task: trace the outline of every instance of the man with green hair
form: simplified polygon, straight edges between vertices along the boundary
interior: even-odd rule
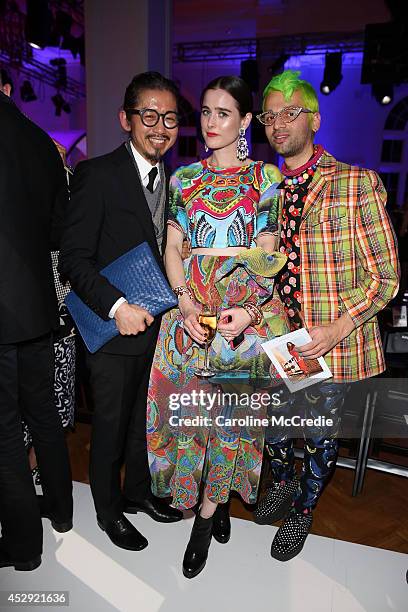
[[[273,78],[265,88],[263,110],[257,119],[265,126],[267,138],[273,149],[284,158],[281,206],[281,225],[279,250],[289,258],[277,281],[278,290],[293,330],[307,327],[312,341],[296,348],[302,357],[309,360],[324,357],[334,377],[328,382],[322,382],[290,397],[286,403],[295,415],[301,412],[337,419],[350,383],[377,375],[385,369],[384,358],[376,315],[395,295],[398,289],[399,271],[395,237],[385,208],[386,192],[376,172],[339,162],[320,145],[314,145],[314,138],[321,124],[317,94],[309,82],[299,79],[299,72],[288,70]],[[335,469],[339,445],[334,430],[323,430],[305,430],[304,460],[301,477],[297,480],[294,463],[293,441],[287,436],[268,433],[266,446],[274,477],[274,484],[261,501],[255,513],[255,521],[263,524],[285,519],[274,538],[271,550],[272,557],[282,561],[290,560],[301,551],[312,524],[312,512]]]

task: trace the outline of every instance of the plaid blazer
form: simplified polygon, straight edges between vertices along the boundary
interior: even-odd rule
[[[299,232],[301,263],[302,314],[307,328],[332,322],[347,311],[355,325],[355,330],[324,356],[336,381],[355,381],[378,374],[385,369],[384,358],[376,314],[397,294],[399,279],[399,267],[395,235],[385,208],[386,192],[380,178],[375,172],[339,162],[325,151],[310,185],[305,203]]]

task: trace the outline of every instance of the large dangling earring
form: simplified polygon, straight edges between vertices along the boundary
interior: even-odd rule
[[[247,158],[249,153],[248,144],[245,135],[245,130],[242,126],[239,130],[239,138],[237,142],[237,150],[236,154],[237,158],[241,161],[243,161]]]
[[[206,153],[208,153],[209,149],[207,145],[205,144],[204,143],[204,148]]]

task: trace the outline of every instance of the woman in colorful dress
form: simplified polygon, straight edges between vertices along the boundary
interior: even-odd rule
[[[267,390],[271,385],[268,359],[260,344],[288,331],[285,314],[279,300],[272,297],[274,277],[286,262],[286,257],[275,251],[278,219],[280,173],[275,166],[249,160],[245,132],[251,122],[252,98],[249,88],[241,78],[229,76],[216,79],[205,88],[201,98],[201,128],[206,146],[213,151],[208,158],[177,170],[170,180],[170,209],[165,264],[169,281],[179,300],[178,306],[163,317],[149,384],[147,438],[153,493],[160,497],[171,496],[173,505],[181,509],[191,508],[200,502],[183,562],[183,574],[190,579],[204,568],[212,535],[220,542],[226,543],[231,536],[228,503],[231,490],[236,490],[247,503],[256,503],[258,492],[264,441],[264,428],[248,424],[236,426],[229,417],[252,416],[252,408],[239,406],[238,396],[226,407],[221,400],[215,405],[207,405],[204,399],[211,396],[220,399],[220,394],[233,391],[253,397],[254,385]],[[210,346],[210,365],[218,371],[213,379],[200,379],[195,374],[202,356],[206,335],[197,318],[205,305],[217,310],[219,315],[217,334]],[[190,240],[192,256],[183,261],[181,256],[183,239]],[[255,417],[262,417],[261,411],[256,410]]]

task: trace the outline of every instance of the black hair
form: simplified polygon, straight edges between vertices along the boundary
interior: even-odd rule
[[[2,87],[8,84],[11,86],[11,92],[12,94],[14,88],[13,83],[13,82],[10,75],[6,69],[0,68],[0,87]]]
[[[231,95],[237,103],[237,108],[242,118],[248,113],[251,113],[253,105],[252,96],[250,89],[246,82],[241,78],[237,76],[221,76],[213,80],[206,86],[201,95],[200,100],[200,106],[202,106],[205,93],[209,90],[213,90],[222,89]]]
[[[167,91],[173,94],[176,99],[176,104],[178,104],[179,92],[177,85],[172,80],[168,79],[159,73],[153,71],[149,71],[135,75],[127,87],[125,93],[123,105],[123,109],[126,111],[133,108],[138,105],[139,98],[142,92],[149,89],[163,91]],[[130,114],[127,118],[130,120]]]

